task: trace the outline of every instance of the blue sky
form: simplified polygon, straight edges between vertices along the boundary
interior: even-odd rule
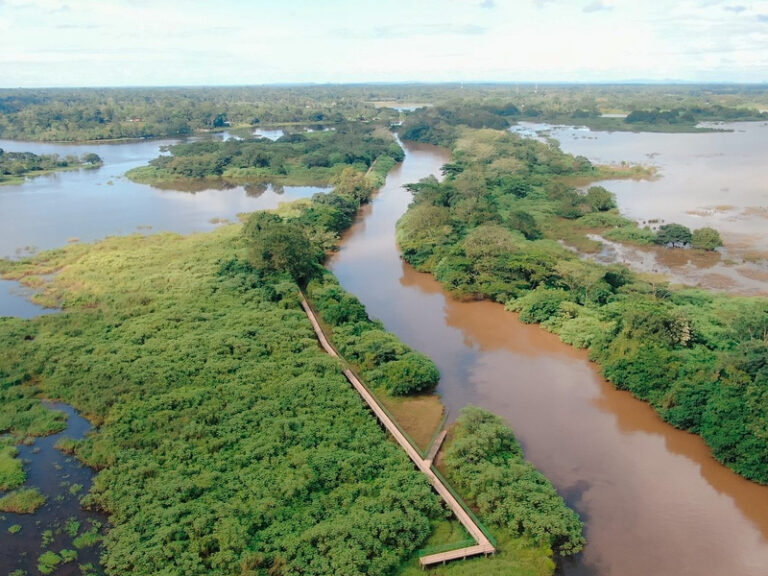
[[[275,0],[216,0],[0,0],[0,87],[255,84],[301,82],[491,81],[514,82],[605,82],[622,80],[768,82],[768,0],[567,0]]]

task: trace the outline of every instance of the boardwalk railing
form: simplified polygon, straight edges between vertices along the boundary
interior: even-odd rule
[[[459,521],[477,544],[470,546],[420,557],[422,567],[468,557],[495,553],[496,549],[489,532],[479,521],[469,508],[441,475],[416,447],[394,419],[353,372],[345,366],[342,371],[349,381],[387,430],[404,450],[420,471],[426,475],[430,483]],[[343,360],[327,338],[314,312],[302,294],[301,304],[311,323],[323,348],[331,356]]]
[[[475,540],[471,538],[467,538],[467,539],[460,541],[445,544],[426,547],[418,552],[418,557],[422,557],[436,554],[473,546],[476,544]]]

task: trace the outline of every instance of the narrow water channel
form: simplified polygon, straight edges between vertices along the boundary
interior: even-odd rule
[[[449,157],[438,148],[408,143],[404,162],[390,173],[385,186],[346,236],[329,265],[345,289],[357,295],[371,313],[409,344],[433,357],[443,375],[438,389],[453,418],[467,403],[482,406],[503,416],[514,429],[529,458],[542,470],[585,519],[588,547],[582,555],[560,566],[566,576],[765,576],[768,572],[768,488],[746,481],[715,462],[701,439],[663,424],[650,407],[605,382],[583,352],[572,349],[538,327],[525,325],[497,304],[486,302],[458,302],[449,297],[431,276],[417,272],[401,261],[395,240],[395,224],[410,203],[410,194],[401,186],[438,172]]]
[[[58,552],[64,549],[77,550],[77,561],[63,564],[54,572],[58,576],[75,576],[83,573],[78,565],[92,564],[98,566],[101,549],[100,545],[76,547],[75,537],[91,529],[102,533],[107,520],[104,514],[84,510],[80,504],[80,498],[90,490],[95,472],[78,461],[75,456],[66,454],[55,448],[56,443],[63,438],[82,439],[92,426],[69,405],[60,403],[46,403],[47,408],[67,413],[67,428],[62,432],[42,438],[35,438],[31,444],[23,444],[18,447],[27,477],[23,487],[35,487],[46,496],[46,503],[33,514],[0,513],[0,575],[10,574],[17,570],[22,570],[24,574],[38,574],[38,558],[47,550]]]

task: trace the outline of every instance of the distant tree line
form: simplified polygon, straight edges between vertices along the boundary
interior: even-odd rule
[[[236,182],[277,181],[288,183],[330,183],[346,167],[353,166],[364,171],[368,170],[378,158],[385,155],[397,161],[403,160],[403,151],[387,132],[382,133],[372,125],[345,122],[332,131],[308,133],[289,133],[275,141],[264,138],[254,138],[239,140],[208,140],[177,144],[167,148],[167,153],[150,161],[149,166],[128,171],[128,177],[138,181],[152,184],[169,180],[219,178]]]
[[[29,152],[6,152],[0,148],[0,182],[11,180],[17,180],[21,177],[81,167],[98,167],[103,163],[98,154],[90,153],[85,154],[81,157],[71,155],[62,157],[56,154],[46,155],[39,155]]]

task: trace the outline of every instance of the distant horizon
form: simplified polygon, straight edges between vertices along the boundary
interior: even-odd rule
[[[282,85],[287,84],[515,83],[564,84],[768,84],[768,0],[687,0],[641,3],[611,0],[424,0],[415,4],[399,0],[383,3],[372,0],[335,0],[332,4],[298,0],[265,1],[227,0],[211,3],[176,0],[0,0],[0,86],[7,88],[61,88]]]

